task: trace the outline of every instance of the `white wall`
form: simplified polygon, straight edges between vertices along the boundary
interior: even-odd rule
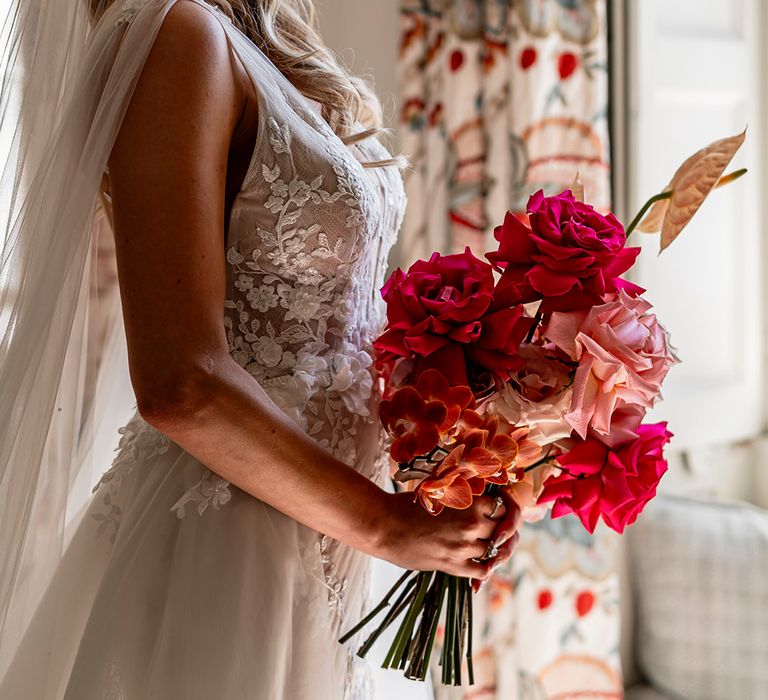
[[[396,118],[395,97],[397,90],[396,66],[397,65],[399,0],[317,0],[321,30],[326,43],[340,55],[355,73],[372,75],[375,80],[376,91],[383,103],[386,124],[393,127]]]
[[[643,243],[644,251],[633,273],[648,292],[680,351],[683,364],[673,369],[665,386],[665,398],[652,417],[669,419],[676,438],[671,451],[680,467],[664,481],[666,487],[693,487],[768,505],[768,478],[764,478],[765,438],[758,438],[766,426],[766,323],[768,312],[764,292],[766,283],[765,202],[762,193],[765,180],[766,148],[764,85],[766,56],[763,44],[766,6],[759,0],[713,0],[703,3],[692,0],[614,0],[614,8],[625,11],[625,45],[626,73],[622,74],[614,61],[614,84],[627,100],[616,113],[618,123],[624,122],[626,139],[616,143],[620,164],[623,160],[626,190],[629,213],[666,184],[676,166],[690,153],[714,139],[739,132],[749,124],[748,138],[731,167],[749,167],[749,174],[739,182],[714,193],[676,243],[659,258],[657,237],[638,236],[634,244]]]

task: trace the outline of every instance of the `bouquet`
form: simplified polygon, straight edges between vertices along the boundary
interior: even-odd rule
[[[481,260],[468,249],[459,255],[434,255],[393,273],[382,290],[387,307],[387,328],[375,343],[377,369],[384,389],[379,416],[391,439],[390,456],[398,466],[394,479],[412,491],[414,499],[437,518],[444,508],[467,509],[475,497],[505,489],[521,508],[524,521],[575,514],[591,534],[600,520],[619,533],[636,519],[655,492],[667,465],[663,451],[672,436],[665,423],[644,423],[646,413],[658,399],[667,372],[678,361],[668,335],[639,286],[622,278],[635,262],[641,248],[626,245],[633,231],[661,232],[661,251],[675,239],[712,189],[742,175],[744,171],[721,177],[745,134],[714,142],[681,165],[666,190],[650,199],[626,230],[613,214],[603,215],[584,202],[578,176],[573,188],[549,197],[539,191],[530,198],[524,217],[509,213],[494,233],[498,246]],[[444,618],[445,634],[440,662],[443,683],[461,685],[464,667],[472,684],[472,589],[470,581],[440,572],[407,571],[377,607],[340,641],[346,641],[387,609],[385,616],[357,653],[363,657],[386,628],[401,620],[383,667],[403,670],[408,678],[425,680],[440,620]],[[492,542],[486,556],[495,555]]]

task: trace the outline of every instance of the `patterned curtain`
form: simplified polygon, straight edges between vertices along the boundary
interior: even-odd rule
[[[590,202],[602,210],[610,207],[606,0],[401,0],[402,36],[399,68],[402,152],[410,158],[414,168],[406,175],[409,205],[401,237],[400,256],[404,264],[435,251],[461,251],[466,244],[479,251],[490,243],[488,237],[508,209],[523,211],[529,195],[541,187],[549,194],[571,185],[578,170]]]
[[[492,246],[492,231],[508,209],[523,212],[529,195],[540,188],[551,194],[569,186],[578,172],[589,201],[601,210],[610,208],[606,0],[401,0],[402,34],[400,60],[401,149],[414,166],[405,176],[409,202],[399,250],[402,265],[435,251],[456,252],[468,245],[478,254]],[[524,525],[520,547],[507,568],[499,571],[476,599],[474,640],[476,683],[471,689],[444,689],[436,682],[438,700],[530,700],[622,697],[619,657],[619,590],[617,570],[617,537],[603,528],[590,536],[574,518]]]

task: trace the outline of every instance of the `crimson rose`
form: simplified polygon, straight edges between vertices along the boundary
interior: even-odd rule
[[[637,428],[637,438],[613,449],[594,438],[579,441],[569,452],[557,458],[558,464],[566,471],[546,481],[538,503],[555,501],[552,511],[553,519],[574,512],[589,532],[593,533],[600,515],[609,527],[620,533],[629,525],[633,523],[648,501],[655,496],[658,483],[667,469],[667,463],[663,455],[663,449],[673,435],[668,431],[666,422],[642,425]]]
[[[487,254],[488,259],[504,272],[499,285],[499,298],[503,303],[514,304],[543,300],[540,310],[544,313],[588,308],[602,302],[605,294],[623,289],[631,293],[641,293],[641,288],[619,278],[634,264],[640,248],[625,248],[626,236],[621,224],[611,212],[605,217],[589,205],[576,200],[568,189],[556,196],[545,197],[541,190],[530,197],[527,207],[530,228],[511,213],[507,214],[502,226],[496,227],[495,236],[500,243],[498,251]]]
[[[504,307],[494,303],[494,279],[491,266],[478,258],[467,248],[462,254],[442,256],[435,252],[428,261],[420,260],[413,264],[405,274],[399,269],[392,274],[381,292],[387,304],[387,330],[374,342],[379,357],[386,364],[391,364],[399,357],[414,358],[416,375],[429,368],[436,368],[454,384],[468,384],[468,362],[474,371],[479,365],[505,381],[510,370],[518,369],[523,365],[516,352],[532,323],[521,306]]]

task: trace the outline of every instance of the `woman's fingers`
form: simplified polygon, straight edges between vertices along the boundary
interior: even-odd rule
[[[500,521],[505,517],[507,510],[506,504],[504,500],[501,496],[494,496],[489,504],[490,509],[485,514],[486,517],[491,520]]]
[[[476,517],[487,519],[498,520],[503,517],[506,511],[506,507],[504,499],[498,500],[498,497],[494,496],[483,495],[475,498],[471,508]]]
[[[520,537],[519,531],[514,533],[509,539],[498,547],[499,551],[498,555],[494,559],[494,569],[506,563],[514,553],[518,545]]]
[[[467,550],[466,550],[469,559],[484,560],[486,556],[492,548],[492,544],[490,540],[477,539],[467,545]]]
[[[471,579],[483,581],[489,577],[493,567],[493,561],[491,560],[480,562],[470,560],[465,563],[464,569],[460,575]]]
[[[466,513],[465,518],[469,520],[464,530],[465,533],[478,539],[487,540],[491,539],[496,528],[498,521],[489,517],[496,507],[497,510],[495,517],[499,517],[499,513],[505,511],[503,506],[496,506],[495,498],[488,496],[481,496],[476,498],[471,507]]]
[[[474,592],[478,592],[485,580],[491,576],[494,570],[506,563],[510,559],[518,545],[520,537],[519,532],[515,532],[504,544],[500,545],[498,554],[491,560],[485,562],[486,566],[487,574],[480,573],[472,578],[471,584]]]
[[[495,528],[491,537],[497,546],[509,540],[519,529],[522,519],[522,513],[520,507],[514,500],[507,489],[501,489],[498,496],[503,500],[505,516],[498,523]]]

